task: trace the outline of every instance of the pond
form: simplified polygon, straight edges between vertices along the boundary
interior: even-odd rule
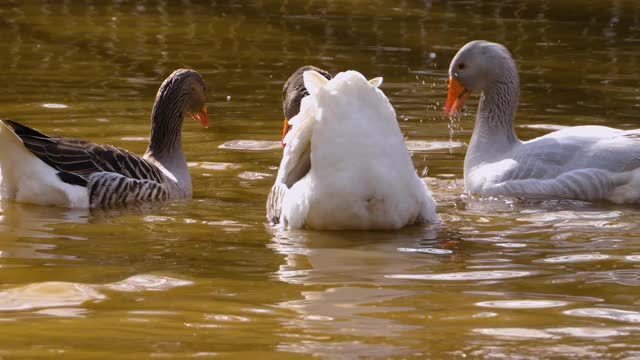
[[[628,129],[640,127],[640,3],[622,0],[398,1],[86,1],[80,2],[6,2],[0,6],[1,54],[0,118],[15,120],[49,134],[77,137],[117,145],[139,153],[145,151],[152,101],[162,80],[176,68],[189,67],[199,71],[208,82],[209,130],[185,120],[183,136],[194,185],[194,199],[145,210],[94,213],[0,201],[0,359],[63,357],[67,359],[216,358],[292,359],[317,357],[334,359],[371,358],[634,358],[640,356],[640,208],[569,201],[532,201],[467,197],[463,194],[462,169],[478,99],[472,97],[461,117],[453,122],[443,115],[449,61],[461,46],[474,38],[502,42],[512,51],[521,72],[521,95],[516,132],[525,140],[564,126],[596,124]],[[285,231],[270,228],[265,219],[265,202],[281,157],[282,84],[296,68],[309,63],[336,72],[354,68],[369,77],[384,76],[383,92],[390,98],[419,172],[434,193],[443,222],[435,226],[415,226],[392,232],[341,232]]]

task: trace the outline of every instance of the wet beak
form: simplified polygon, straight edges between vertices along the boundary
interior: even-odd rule
[[[284,141],[286,136],[288,132],[291,128],[293,126],[289,125],[287,118],[284,118],[284,123],[283,127],[282,138],[281,143],[282,141],[282,146],[285,147],[286,145]]]
[[[461,109],[465,102],[469,98],[470,93],[467,89],[463,87],[457,79],[450,77],[448,95],[444,110],[448,116],[454,116]]]
[[[189,112],[188,115],[193,119],[200,123],[202,127],[207,128],[208,128],[209,124],[209,122],[207,110],[206,106],[203,106],[201,111],[199,112]]]

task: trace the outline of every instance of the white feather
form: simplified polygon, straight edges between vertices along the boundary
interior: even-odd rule
[[[427,188],[417,175],[395,117],[395,112],[384,93],[370,83],[358,72],[349,71],[338,74],[332,81],[320,80],[317,76],[304,74],[305,85],[311,94],[302,101],[300,113],[290,121],[292,128],[286,139],[287,144],[276,181],[284,181],[304,155],[310,156],[311,168],[308,174],[295,183],[284,196],[281,218],[281,222],[291,228],[299,228],[305,226],[316,229],[396,229],[417,221],[437,222],[438,218],[435,212],[435,202]]]
[[[0,186],[2,198],[13,199],[20,202],[26,202],[43,205],[53,205],[77,208],[89,208],[88,189],[81,186],[71,185],[64,182],[57,176],[58,171],[52,168],[34,155],[25,148],[22,142],[4,122],[0,121],[0,171],[2,175]]]
[[[315,70],[310,70],[304,72],[303,76],[305,87],[308,91],[310,95],[314,95],[323,87],[330,81]]]
[[[381,77],[375,77],[377,78],[370,79],[369,82],[371,85],[377,88],[378,88],[382,85],[383,81],[383,78]]]

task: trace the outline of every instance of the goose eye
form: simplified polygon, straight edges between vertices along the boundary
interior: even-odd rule
[[[463,63],[459,63],[458,66],[457,66],[459,70],[463,70],[465,68],[465,64]]]

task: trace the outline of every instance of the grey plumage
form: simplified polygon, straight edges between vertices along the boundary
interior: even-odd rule
[[[304,84],[303,75],[305,71],[313,70],[319,73],[329,80],[332,78],[331,74],[324,70],[310,65],[306,65],[299,68],[288,78],[283,87],[283,112],[286,120],[289,120],[299,113],[301,100],[309,94]]]
[[[483,41],[473,41],[464,46],[453,59],[449,70],[452,82],[456,81],[467,91],[482,92],[473,132],[464,164],[465,190],[470,193],[485,195],[502,195],[535,198],[561,198],[591,201],[604,200],[619,202],[640,202],[640,130],[625,131],[603,126],[580,126],[566,128],[529,141],[522,141],[515,135],[514,120],[518,104],[519,80],[516,65],[507,49],[499,44]],[[456,91],[450,89],[450,95]]]
[[[142,157],[123,149],[109,145],[102,145],[78,139],[49,136],[13,121],[3,120],[21,140],[26,149],[52,168],[58,171],[57,175],[62,182],[87,188],[90,207],[115,207],[133,203],[164,201],[191,197],[191,181],[182,149],[181,130],[183,119],[187,114],[196,117],[201,115],[207,120],[205,102],[206,85],[201,76],[193,70],[179,69],[170,75],[163,83],[158,92],[153,110],[150,142],[146,154]]]

